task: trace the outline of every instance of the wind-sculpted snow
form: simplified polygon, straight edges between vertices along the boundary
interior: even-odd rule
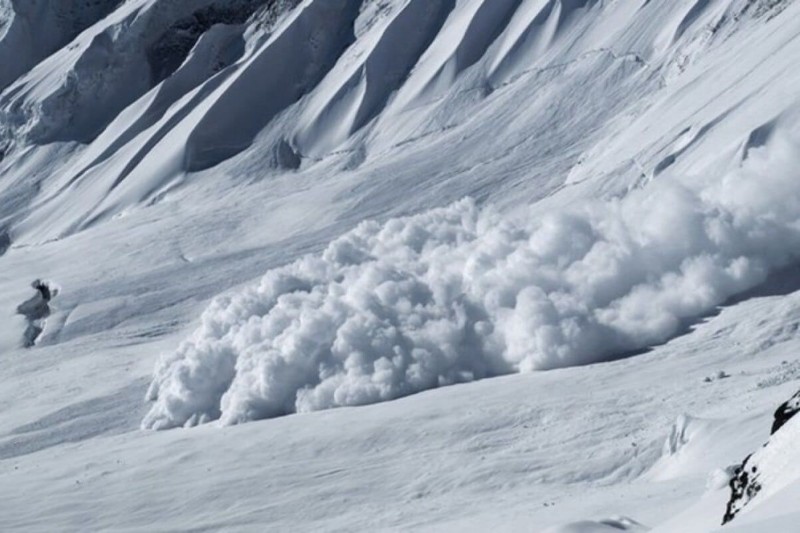
[[[203,314],[201,326],[172,354],[159,362],[148,396],[156,402],[142,423],[147,428],[167,428],[219,419],[226,424],[307,411],[384,401],[440,386],[504,374],[608,361],[672,338],[688,321],[712,310],[731,296],[761,283],[769,272],[796,260],[800,246],[800,189],[796,143],[778,135],[767,146],[753,149],[741,168],[690,188],[672,181],[657,182],[620,200],[592,202],[543,215],[504,216],[465,200],[444,208],[384,223],[366,222],[330,244],[324,252],[268,272],[258,286],[216,300]]]
[[[352,27],[360,6],[359,0],[331,0],[326,2],[313,2],[300,7],[296,17],[283,32],[270,39],[267,46],[250,60],[247,67],[226,86],[226,90],[205,113],[187,140],[186,164],[190,170],[200,170],[211,167],[247,148],[262,129],[279,113],[298,100],[320,82],[335,63],[342,50],[347,48],[355,38]],[[313,46],[300,46],[309,41]]]
[[[756,13],[778,13],[767,0],[726,0],[719,2],[600,2],[593,0],[194,0],[91,1],[64,30],[52,31],[53,47],[26,58],[26,26],[46,28],[86,0],[70,0],[62,4],[0,0],[0,19],[9,21],[0,31],[0,78],[7,78],[7,89],[0,91],[0,173],[15,187],[2,190],[2,210],[13,217],[2,224],[20,245],[66,237],[95,227],[125,212],[156,205],[190,183],[213,178],[220,193],[231,184],[296,171],[318,183],[316,163],[333,164],[363,181],[364,205],[380,202],[381,181],[368,179],[370,168],[413,186],[417,175],[429,175],[431,186],[459,173],[458,185],[440,203],[468,195],[489,196],[502,204],[521,171],[528,177],[513,196],[533,201],[554,191],[580,157],[584,164],[568,180],[577,184],[586,172],[607,176],[623,190],[643,174],[670,168],[681,153],[659,154],[661,149],[688,127],[704,145],[722,130],[751,130],[758,115],[741,107],[736,113],[711,104],[716,90],[712,84],[681,93],[683,113],[656,118],[663,131],[647,143],[658,153],[626,153],[639,143],[616,141],[615,127],[639,115],[642,98],[653,96],[652,114],[661,113],[687,69],[705,67],[701,59],[726,43],[738,42],[749,65],[719,64],[713,78],[741,70],[751,81],[775,74],[791,80],[794,40],[787,39],[751,47],[740,39],[769,21],[756,21]],[[3,74],[3,53],[20,56],[9,74]],[[41,185],[29,187],[30,175],[41,176]],[[766,90],[781,91],[785,82],[774,82]],[[764,116],[777,116],[782,109],[769,107]],[[719,86],[744,83],[732,77]],[[737,114],[749,117],[740,124],[733,120]],[[219,170],[231,179],[214,179]],[[492,167],[482,174],[475,170],[488,164]],[[58,158],[46,153],[57,148]]]

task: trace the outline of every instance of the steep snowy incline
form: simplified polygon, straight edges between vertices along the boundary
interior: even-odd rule
[[[367,179],[365,165],[386,169],[393,162],[404,167],[425,156],[427,174],[467,174],[471,180],[458,188],[460,194],[479,194],[486,189],[486,172],[470,172],[477,165],[499,169],[538,167],[541,178],[507,184],[505,176],[492,177],[492,195],[502,199],[513,190],[535,200],[561,184],[563,169],[547,168],[549,158],[568,168],[579,162],[579,154],[602,139],[603,127],[634,112],[649,95],[676,92],[686,80],[679,74],[708,50],[739,48],[748,29],[766,24],[771,14],[747,8],[753,1],[685,2],[510,1],[462,0],[367,2],[360,0],[308,1],[288,13],[291,2],[205,0],[201,5],[150,0],[127,3],[17,81],[0,96],[0,125],[6,143],[5,181],[33,173],[47,175],[35,196],[7,215],[20,223],[17,240],[36,242],[72,233],[130,208],[156,202],[190,175],[228,160],[227,174],[251,176],[254,163],[276,170],[299,167],[313,174],[319,158]],[[45,162],[30,163],[30,147],[55,142],[60,145],[58,173]],[[752,62],[774,56],[768,45],[758,45]],[[458,143],[459,169],[453,169],[454,159],[441,151]],[[596,101],[574,105],[588,88],[599,95]],[[247,25],[223,31],[213,26],[242,24],[252,14]],[[500,135],[490,130],[500,121],[506,124]],[[790,17],[782,14],[770,24],[788,23]],[[625,174],[629,184],[638,169]]]
[[[750,453],[741,463],[729,468],[730,475],[721,477],[721,481],[731,480],[688,511],[654,529],[657,533],[698,533],[710,531],[719,531],[773,533],[784,533],[795,529],[799,515],[796,503],[800,488],[800,469],[798,465],[798,439],[800,435],[800,420],[795,416],[800,408],[800,392],[796,392],[790,399],[780,405],[775,413],[769,440],[760,448]],[[727,492],[727,505],[720,505],[721,496]],[[724,509],[724,516],[719,512]]]
[[[1,529],[189,529],[437,529],[520,529],[657,526],[703,495],[708,472],[717,488],[730,466],[764,442],[764,418],[797,387],[799,195],[800,1],[784,0],[165,0],[32,2],[0,1],[0,72],[12,43],[21,57],[0,95],[0,406]],[[22,16],[52,30],[52,48],[24,48],[19,32]],[[201,424],[205,426],[159,432],[139,429]]]

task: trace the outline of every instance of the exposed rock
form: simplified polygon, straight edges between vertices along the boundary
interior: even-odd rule
[[[722,523],[725,524],[733,520],[742,509],[749,504],[751,500],[761,493],[771,478],[779,476],[782,469],[780,465],[776,466],[775,458],[785,454],[787,449],[796,445],[793,438],[797,432],[785,434],[785,430],[781,431],[800,409],[800,390],[795,395],[776,410],[772,427],[771,438],[763,448],[747,457],[735,470],[729,484],[731,491],[731,496],[727,504]]]
[[[151,69],[152,83],[156,84],[169,76],[181,65],[202,34],[217,24],[226,24],[233,25],[245,23],[261,6],[274,4],[276,0],[240,0],[224,5],[212,4],[198,10],[187,17],[176,22],[148,49],[147,54]]]
[[[743,507],[759,493],[762,488],[758,478],[758,469],[756,465],[750,464],[750,461],[753,456],[751,455],[746,458],[742,464],[736,467],[734,474],[729,483],[731,491],[731,497],[728,502],[722,523],[725,524],[731,521]]]
[[[800,410],[800,390],[794,396],[784,403],[775,411],[773,424],[771,430],[771,435],[774,434]]]

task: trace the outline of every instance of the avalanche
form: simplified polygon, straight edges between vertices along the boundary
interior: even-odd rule
[[[696,191],[662,180],[619,201],[596,202],[543,216],[523,215],[516,221],[478,210],[471,201],[382,224],[367,222],[330,244],[320,257],[311,256],[267,273],[259,286],[215,301],[203,315],[201,327],[173,353],[160,361],[148,397],[157,401],[143,422],[145,428],[165,428],[219,419],[228,424],[292,413],[388,400],[438,386],[509,373],[605,361],[670,339],[688,321],[711,311],[729,297],[763,282],[769,273],[800,259],[800,150],[796,141],[778,135],[768,147],[755,149],[740,169],[709,181],[706,188]]]
[[[768,440],[774,409],[797,391],[800,378],[800,175],[800,1],[780,0],[0,0],[0,410],[0,530],[467,531],[652,531],[706,533],[719,529],[731,494],[728,484],[748,453],[764,472],[763,487],[722,531],[784,532],[796,521],[797,471],[793,466],[794,419]]]

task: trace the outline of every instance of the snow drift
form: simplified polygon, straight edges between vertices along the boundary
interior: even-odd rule
[[[635,521],[627,517],[614,517],[595,521],[584,520],[546,529],[543,533],[613,533],[622,531],[641,532],[647,531],[650,529]]]
[[[225,425],[298,412],[383,401],[440,386],[498,375],[607,361],[670,339],[691,319],[708,312],[731,296],[761,283],[769,272],[796,260],[800,246],[800,186],[796,141],[777,135],[768,146],[754,149],[738,169],[690,188],[674,181],[659,181],[620,200],[585,204],[539,216],[505,217],[467,201],[387,223],[366,222],[330,244],[320,256],[309,256],[267,273],[258,286],[217,300],[204,313],[201,326],[174,353],[159,362],[147,397],[156,401],[142,423],[145,428],[168,428],[220,419]]]

